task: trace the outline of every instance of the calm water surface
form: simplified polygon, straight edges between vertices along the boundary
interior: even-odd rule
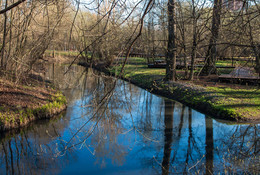
[[[222,174],[239,173],[258,174],[260,170],[260,136],[259,131],[260,125],[250,124],[240,124],[213,119],[182,104],[150,93],[131,84],[111,78],[75,65],[65,76],[64,72],[68,70],[68,66],[55,66],[51,65],[46,77],[54,82],[65,94],[69,102],[68,108],[65,114],[48,121],[39,121],[21,130],[9,132],[1,135],[0,152],[0,174],[7,174],[127,174]]]

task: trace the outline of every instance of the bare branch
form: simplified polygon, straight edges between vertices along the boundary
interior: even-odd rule
[[[4,9],[0,11],[0,14],[3,14],[8,11],[17,6],[26,0],[20,0],[15,3]]]

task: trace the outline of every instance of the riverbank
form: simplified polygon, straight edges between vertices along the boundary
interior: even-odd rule
[[[167,82],[163,81],[165,74],[165,69],[152,69],[147,67],[147,65],[139,64],[129,64],[125,66],[124,74],[121,78],[147,90],[153,93],[167,97],[178,101],[199,111],[216,118],[242,122],[247,121],[259,123],[260,119],[260,91],[258,86],[249,86],[236,84],[220,83],[217,80],[215,76],[208,79],[204,77],[196,77],[194,81],[180,80],[176,82]],[[120,67],[122,66],[118,65],[111,68],[96,68],[108,74],[115,76],[119,76]]]
[[[20,82],[21,83],[16,83],[7,79],[3,77],[0,77],[0,132],[22,127],[33,121],[42,119],[51,118],[59,114],[66,109],[66,99],[61,92],[58,91],[51,87],[51,84],[46,82],[42,80],[40,81],[32,77],[30,78],[28,77]]]

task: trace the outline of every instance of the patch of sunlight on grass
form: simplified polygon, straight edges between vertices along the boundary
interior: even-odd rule
[[[219,97],[221,97],[218,102],[215,103],[215,105],[226,108],[233,109],[237,112],[243,115],[243,114],[247,116],[256,116],[256,117],[260,115],[260,90],[256,88],[254,89],[236,89],[221,87],[208,87],[207,89],[212,92],[216,93]]]

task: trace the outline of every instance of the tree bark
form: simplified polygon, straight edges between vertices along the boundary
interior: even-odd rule
[[[179,27],[176,27],[179,29],[182,40],[182,45],[181,43],[183,52],[184,56],[183,54],[183,60],[185,71],[184,79],[188,79],[188,64],[187,55],[186,38],[185,27],[186,23],[185,18],[183,13],[183,9],[180,5],[179,11],[178,12],[180,16],[179,19],[180,17]],[[177,23],[178,25],[178,21],[176,21]],[[181,63],[182,65],[182,62]]]
[[[168,44],[167,48],[166,67],[166,75],[165,80],[168,81],[175,81],[176,79],[176,40],[176,30],[175,11],[175,0],[169,0],[168,3]]]
[[[5,68],[4,69],[5,62],[4,58],[5,46],[6,41],[7,29],[7,13],[5,10],[4,17],[4,24],[3,39],[2,46],[0,51],[1,55],[1,66],[4,70]],[[6,0],[5,7],[6,9],[8,5],[8,3]]]
[[[193,80],[194,70],[194,66],[196,57],[197,49],[197,20],[195,8],[195,4],[194,0],[192,0],[193,12],[192,11],[193,29],[193,43],[192,47],[191,60],[191,68],[189,78],[189,80]]]
[[[220,21],[221,9],[222,0],[214,0],[213,13],[212,20],[211,33],[211,37],[209,43],[209,45],[205,61],[205,64],[203,68],[202,73],[204,75],[208,75],[214,73],[216,73],[216,68],[215,66],[217,54],[217,50],[216,45],[218,38],[220,25]]]
[[[256,57],[256,64],[255,69],[256,71],[259,75],[260,78],[260,43],[255,50],[256,50],[256,55],[255,53]]]
[[[195,37],[196,33],[194,33],[193,36],[193,43],[191,57],[191,67],[190,71],[189,80],[193,80],[194,76],[194,67],[196,55],[197,49],[196,35]]]

